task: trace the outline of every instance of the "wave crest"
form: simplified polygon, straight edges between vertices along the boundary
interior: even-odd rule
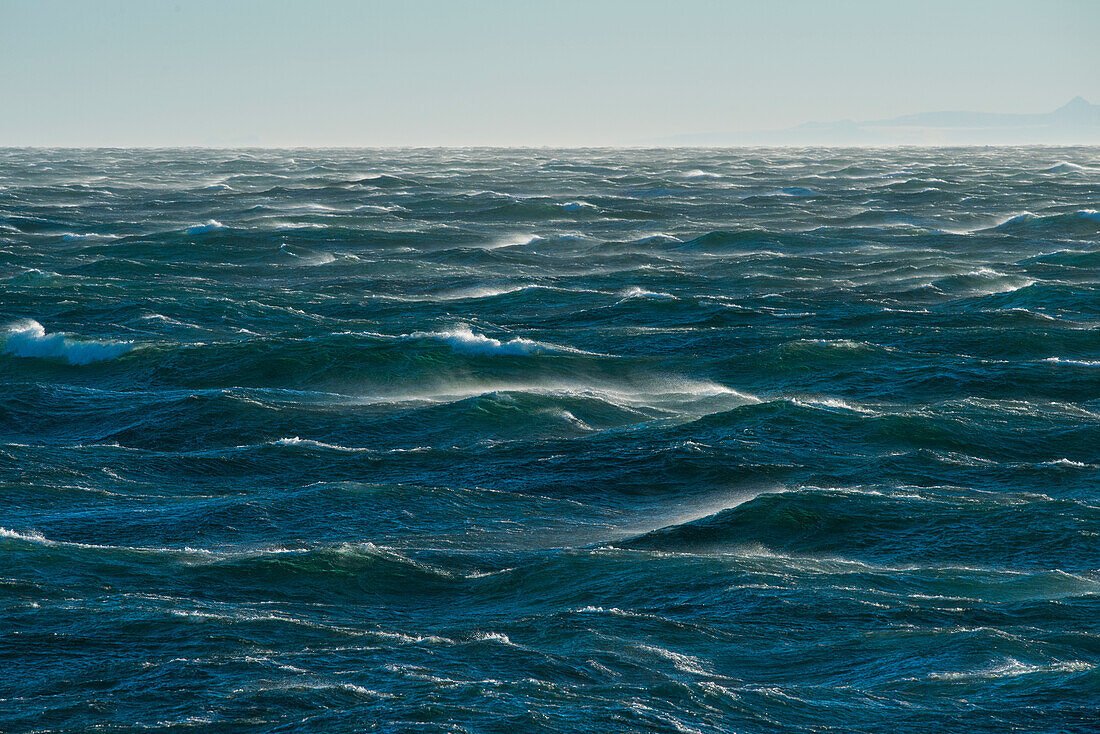
[[[77,340],[61,332],[47,333],[40,323],[31,318],[8,325],[5,330],[2,351],[13,356],[62,359],[73,365],[82,365],[114,359],[132,350],[134,346],[133,342],[123,341],[111,341]]]
[[[1089,236],[1100,233],[1100,211],[1089,209],[1083,209],[1078,211],[1046,215],[1037,215],[1030,212],[1024,212],[1015,216],[1000,224],[984,231],[1009,234],[1041,233],[1066,237]]]
[[[595,356],[602,356],[592,352],[516,337],[507,341],[503,341],[477,333],[470,326],[462,324],[447,330],[432,332],[414,332],[410,338],[439,340],[446,343],[457,353],[473,355],[490,355],[529,356],[541,354],[569,354]]]

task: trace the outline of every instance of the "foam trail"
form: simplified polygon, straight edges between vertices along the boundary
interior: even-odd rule
[[[47,334],[43,326],[35,320],[29,319],[9,324],[4,331],[3,352],[18,357],[29,357],[63,359],[73,365],[81,365],[113,359],[132,350],[134,346],[133,342],[119,341],[111,341],[77,340],[59,332]]]

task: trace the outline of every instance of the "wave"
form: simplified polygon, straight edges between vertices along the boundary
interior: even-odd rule
[[[1011,293],[1034,285],[1037,281],[1026,276],[1003,273],[987,267],[980,267],[975,270],[951,276],[933,281],[932,285],[946,293],[953,295],[962,290],[966,296],[982,296]]]
[[[125,341],[109,341],[79,340],[59,332],[48,334],[40,323],[31,318],[8,325],[4,332],[3,351],[17,357],[62,359],[73,365],[82,365],[114,359],[132,350],[135,346],[133,342]]]
[[[653,291],[650,291],[637,286],[633,286],[621,292],[621,295],[624,300],[637,298],[646,299],[671,300],[676,300],[676,296],[670,293]]]
[[[355,453],[369,450],[357,447],[348,447],[336,444],[327,443],[310,439],[303,439],[296,436],[294,437],[284,437],[272,442],[271,445],[288,446],[299,446],[311,448],[317,448],[343,452]]]
[[[82,241],[109,240],[120,239],[121,235],[111,234],[89,233],[79,233],[67,232],[62,235],[62,239],[66,241]]]
[[[322,584],[336,592],[344,584],[349,574],[363,574],[371,577],[373,583],[384,583],[393,594],[407,593],[408,584],[428,585],[477,580],[486,574],[452,571],[413,559],[388,547],[369,542],[325,544],[301,548],[274,546],[255,548],[233,547],[215,550],[189,547],[155,547],[86,543],[51,539],[36,531],[16,531],[0,526],[0,539],[39,547],[57,552],[86,555],[89,561],[99,562],[105,554],[115,554],[156,564],[169,560],[184,568],[201,582],[230,583],[244,587],[252,583],[264,588],[275,579]],[[292,596],[297,592],[287,591]]]
[[[1091,468],[1089,464],[1065,458],[1061,458],[1052,461],[1042,462],[1041,466],[1046,466],[1058,468]]]
[[[1074,359],[1055,357],[1051,357],[1041,360],[1044,362],[1054,364],[1061,364],[1084,367],[1100,367],[1100,360],[1092,360]]]
[[[164,547],[114,545],[50,539],[35,529],[22,532],[0,527],[0,538],[48,548],[82,551],[109,552],[157,556],[167,555],[186,560],[209,562],[212,558],[232,557],[233,552],[218,552],[201,548],[183,547],[176,548]],[[239,552],[235,555],[250,555],[254,552]]]
[[[758,397],[712,382],[667,378],[636,383],[581,381],[573,379],[455,384],[427,391],[398,394],[362,396],[355,401],[366,405],[395,405],[420,404],[457,407],[461,404],[475,405],[482,419],[496,412],[507,413],[514,430],[518,420],[551,417],[585,429],[638,423],[659,417],[682,416],[688,419],[760,402]],[[471,421],[462,418],[462,428],[472,427]],[[442,425],[446,416],[441,413],[435,420]],[[504,410],[499,411],[493,406],[502,406]]]
[[[453,301],[478,300],[532,291],[539,291],[569,293],[594,293],[598,292],[581,289],[571,289],[531,283],[497,286],[477,286],[421,295],[399,295],[377,294],[372,297],[384,300],[406,302],[414,302],[435,303]]]
[[[1091,250],[1065,249],[1026,258],[1019,263],[1029,265],[1036,264],[1054,266],[1060,268],[1086,269],[1091,270],[1100,268],[1100,250]]]
[[[684,240],[677,244],[673,244],[671,249],[678,250],[700,250],[704,252],[711,250],[724,251],[731,250],[742,247],[750,247],[754,252],[759,250],[761,244],[780,244],[775,234],[763,229],[746,229],[733,231],[719,230],[699,235],[695,238]]]
[[[581,201],[573,201],[569,202],[565,202],[559,206],[563,211],[570,212],[575,212],[585,210],[598,210],[597,206],[587,202]]]
[[[1083,503],[1068,508],[1064,503],[1039,496],[1008,504],[979,493],[961,496],[950,488],[860,487],[838,488],[804,487],[766,492],[736,506],[696,520],[670,526],[612,543],[616,547],[651,551],[705,553],[750,553],[762,547],[769,553],[784,553],[811,559],[831,558],[888,564],[919,562],[927,550],[927,538],[936,538],[936,558],[945,562],[990,567],[1011,566],[1021,555],[1033,559],[1033,563],[1065,568],[1070,557],[1076,566],[1090,568],[1097,556],[1091,539],[1079,523],[1090,523],[1095,511]],[[936,508],[914,512],[914,502],[934,503]],[[1020,522],[1021,507],[1025,502],[1030,522]]]
[[[280,251],[296,259],[301,265],[308,266],[315,266],[327,264],[334,262],[337,258],[333,253],[325,251],[315,251],[304,248],[292,248],[286,244],[280,245]]]
[[[793,404],[808,407],[820,407],[841,410],[866,415],[877,415],[878,413],[874,410],[839,398],[827,396],[801,396],[788,398]]]
[[[383,189],[396,189],[417,187],[421,185],[418,181],[393,175],[382,174],[382,175],[371,176],[335,184],[337,186],[345,186],[368,187]]]
[[[514,247],[527,246],[543,239],[539,235],[529,234],[525,235],[521,234],[502,238],[485,247],[490,250]]]
[[[18,532],[4,527],[0,527],[0,538],[3,538],[38,544],[47,544],[51,542],[44,535],[37,531]]]
[[[854,353],[877,354],[895,352],[893,348],[869,342],[849,339],[799,339],[785,344],[780,347],[781,352],[796,354],[805,352],[819,357],[829,355],[834,355],[846,357]]]
[[[1082,660],[1064,661],[1058,661],[1046,664],[1028,664],[1012,658],[1008,658],[998,664],[977,670],[939,673],[933,673],[928,676],[930,680],[947,681],[978,681],[1005,678],[1013,678],[1026,675],[1047,674],[1076,673],[1095,669],[1096,665]]]
[[[1043,170],[1044,172],[1053,173],[1090,172],[1096,170],[1091,168],[1070,162],[1065,161],[1061,161],[1050,167]]]
[[[611,356],[603,354],[516,337],[507,341],[503,341],[474,332],[468,325],[460,325],[451,329],[433,332],[414,332],[410,338],[439,340],[447,344],[457,353],[476,355],[487,355],[530,356],[542,354],[567,354],[591,356]]]
[[[257,552],[241,552],[188,564],[188,569],[197,583],[227,584],[244,589],[253,588],[282,598],[308,598],[320,593],[337,595],[358,593],[361,583],[369,583],[373,592],[407,599],[408,594],[436,590],[445,592],[474,579],[469,575],[417,560],[385,546],[365,542],[330,544],[300,549],[275,548]]]
[[[1069,237],[1087,237],[1100,233],[1100,211],[1089,209],[1084,209],[1071,212],[1046,215],[1041,215],[1025,212],[1016,215],[994,227],[978,231],[1008,234],[1042,234]]]
[[[516,293],[537,290],[547,291],[552,290],[561,290],[565,292],[574,292],[564,289],[558,289],[536,284],[519,284],[507,286],[483,286],[458,289],[450,292],[435,294],[421,298],[409,299],[413,300],[438,301],[467,300],[475,300],[491,298]]]
[[[58,273],[53,271],[46,271],[35,268],[29,268],[21,272],[6,279],[6,282],[13,284],[39,284],[64,277]]]
[[[228,227],[215,219],[211,219],[203,224],[190,226],[185,229],[184,233],[189,235],[206,233],[228,229]]]

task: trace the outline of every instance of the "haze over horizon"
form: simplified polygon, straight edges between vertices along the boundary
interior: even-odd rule
[[[926,2],[918,15],[904,5],[851,0],[826,6],[792,0],[761,7],[741,2],[627,3],[620,0],[515,5],[503,2],[331,2],[318,9],[303,2],[145,3],[123,0],[77,4],[0,0],[0,89],[7,108],[0,118],[0,146],[587,146],[641,145],[683,137],[784,130],[812,122],[883,119],[948,110],[1031,115],[1049,113],[1077,97],[1100,103],[1100,4],[1082,1]]]
[[[522,734],[1100,733],[1100,0],[725,0],[0,0],[0,668],[0,734],[357,734],[379,732]]]

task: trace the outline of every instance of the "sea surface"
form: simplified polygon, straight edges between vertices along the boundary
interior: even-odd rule
[[[0,150],[0,732],[1097,732],[1100,720],[1100,147],[858,150]]]

